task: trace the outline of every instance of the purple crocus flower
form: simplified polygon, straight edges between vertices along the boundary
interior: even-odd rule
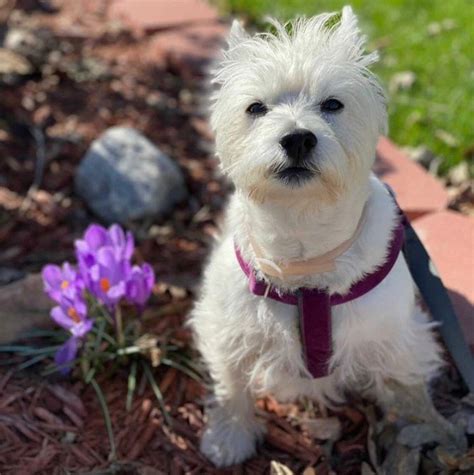
[[[81,294],[84,287],[84,284],[76,269],[68,263],[66,261],[61,267],[54,265],[46,265],[42,271],[42,275],[45,291],[51,299],[59,303],[64,295],[72,298],[77,294]]]
[[[63,295],[59,306],[54,307],[51,311],[51,318],[59,325],[70,332],[71,336],[57,352],[55,356],[56,365],[63,366],[60,370],[64,375],[71,369],[64,365],[70,362],[75,358],[79,345],[80,341],[91,329],[93,325],[93,321],[87,318],[87,306],[82,297],[78,295],[70,296]]]
[[[86,269],[89,277],[90,286],[89,291],[108,307],[112,310],[115,306],[125,294],[127,281],[131,271],[131,266],[129,261],[122,258],[116,248],[110,246],[106,246],[99,249],[94,256],[95,263]]]
[[[93,295],[112,308],[125,293],[125,281],[128,275],[131,259],[134,249],[134,241],[131,232],[125,233],[119,225],[112,225],[108,230],[98,224],[92,224],[87,228],[83,239],[76,240],[75,245],[79,268],[88,289]]]
[[[155,280],[154,272],[152,267],[146,263],[141,266],[133,266],[126,284],[126,289],[125,298],[129,303],[137,305],[141,311],[142,310],[150,296]]]
[[[133,235],[129,232],[125,233],[119,225],[112,225],[108,230],[97,224],[92,224],[87,229],[82,240],[75,240],[76,255],[80,265],[84,265],[89,268],[95,261],[95,257],[98,251],[105,247],[112,247],[116,250],[118,257],[127,260],[131,259],[134,249],[134,244]]]

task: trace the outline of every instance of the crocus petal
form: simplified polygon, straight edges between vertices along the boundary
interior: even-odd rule
[[[50,264],[45,266],[42,270],[42,277],[45,282],[49,285],[54,286],[61,281],[62,277],[62,272],[60,266]]]
[[[133,236],[131,232],[127,232],[126,235],[126,241],[124,249],[124,258],[129,260],[132,256],[134,251],[134,240]]]
[[[64,328],[64,329],[69,330],[74,324],[73,320],[69,317],[62,307],[58,306],[56,306],[51,310],[50,315],[53,320],[59,325]]]
[[[155,275],[152,266],[147,263],[144,263],[141,267],[142,272],[144,276],[147,288],[152,289],[154,285],[155,281]]]
[[[103,227],[97,224],[91,224],[87,229],[84,235],[84,240],[88,245],[90,250],[94,251],[98,249],[107,244],[108,237],[107,230]]]
[[[100,278],[100,268],[98,264],[94,264],[96,265],[91,266],[88,271],[89,276],[92,281],[98,281]]]
[[[91,329],[93,325],[93,321],[88,319],[87,319],[75,324],[74,325],[70,330],[71,332],[74,337],[82,337],[86,335]]]
[[[59,301],[61,296],[61,290],[62,274],[61,270],[58,266],[54,265],[48,265],[43,268],[42,272],[42,276],[44,284],[44,289],[50,298],[56,301]]]
[[[73,336],[67,340],[65,344],[61,346],[55,355],[55,361],[58,366],[64,365],[74,360],[77,353],[79,341],[76,337]],[[66,366],[59,369],[62,374],[66,374],[72,369]]]
[[[133,304],[143,307],[146,302],[149,298],[154,284],[154,272],[152,268],[149,264],[143,264],[141,267],[137,266],[133,267],[127,283],[126,296],[127,301]]]
[[[124,233],[123,229],[119,225],[115,224],[110,227],[108,232],[110,240],[110,244],[119,252],[120,258],[126,259],[130,259],[133,253],[134,247],[134,243],[133,236],[130,232]]]
[[[117,285],[113,286],[109,289],[107,293],[107,297],[112,300],[117,301],[122,297],[125,295],[125,282],[121,281]]]
[[[109,227],[108,234],[110,238],[111,242],[113,246],[123,247],[125,244],[125,236],[124,232],[121,227],[117,224],[115,224]]]
[[[105,247],[98,250],[97,255],[97,261],[99,265],[103,267],[112,271],[116,268],[117,264],[117,260],[114,251],[112,247]]]

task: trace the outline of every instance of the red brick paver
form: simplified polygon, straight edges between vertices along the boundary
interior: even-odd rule
[[[113,0],[108,13],[109,18],[114,19],[119,19],[130,26],[147,31],[159,30],[191,23],[211,21],[217,20],[218,16],[216,10],[207,2],[203,0]]]
[[[393,144],[390,140],[385,137],[381,137],[377,147],[377,158],[374,170],[381,178],[393,188],[397,195],[397,199],[400,205],[410,219],[414,219],[428,213],[440,211],[446,208],[448,201],[448,196],[441,183],[428,173],[419,165],[411,160]]]
[[[192,25],[168,30],[155,35],[151,41],[149,46],[150,50],[157,58],[165,56],[170,64],[179,63],[181,69],[186,66],[195,72],[204,72],[202,65],[213,59],[216,55],[220,47],[223,43],[223,39],[228,30],[228,26],[220,23],[214,23],[205,25]]]
[[[448,290],[465,335],[474,352],[474,219],[452,211],[443,211],[428,215],[416,220],[413,224],[436,266],[443,281]]]

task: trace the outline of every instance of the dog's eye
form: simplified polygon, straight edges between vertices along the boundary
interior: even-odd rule
[[[322,112],[336,112],[343,109],[344,105],[338,100],[333,98],[330,98],[321,103],[320,107]]]
[[[265,115],[268,110],[266,106],[263,103],[259,102],[255,102],[250,105],[246,110],[247,113],[251,115]]]

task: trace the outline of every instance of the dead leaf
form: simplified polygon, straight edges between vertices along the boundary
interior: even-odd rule
[[[442,129],[437,129],[435,132],[435,136],[444,143],[448,146],[452,148],[457,147],[459,144],[459,140],[452,134]]]
[[[389,85],[389,90],[391,94],[401,91],[406,91],[412,88],[415,83],[417,79],[416,74],[412,71],[403,71],[393,75],[390,80]]]
[[[294,472],[288,467],[287,466],[275,461],[271,461],[270,468],[270,475],[294,475]]]

